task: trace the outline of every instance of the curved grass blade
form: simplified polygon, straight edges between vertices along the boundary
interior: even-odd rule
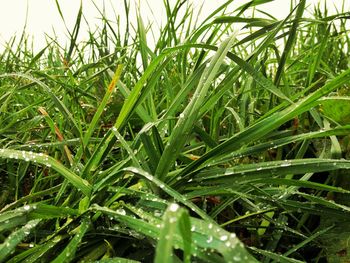
[[[33,228],[34,228],[39,224],[41,220],[37,219],[36,220],[32,220],[30,221],[24,226],[20,229],[11,233],[5,241],[5,242],[0,245],[0,253],[1,257],[0,258],[0,262],[4,262],[7,257],[13,252],[14,252],[16,247],[25,237],[29,235]]]
[[[200,181],[204,184],[211,184],[212,182],[219,183],[226,183],[231,182],[240,176],[244,176],[245,180],[249,181],[250,180],[259,178],[263,178],[267,176],[279,176],[291,174],[302,174],[310,172],[319,172],[336,170],[341,169],[350,169],[350,160],[326,159],[310,158],[312,159],[298,159],[277,161],[265,162],[235,166],[227,169],[221,169],[219,168],[201,172],[193,181]]]
[[[189,216],[187,211],[175,203],[172,203],[165,212],[163,219],[162,227],[156,249],[156,253],[154,262],[157,263],[169,262],[173,262],[173,250],[175,234],[178,226],[183,239],[184,262],[189,263],[191,259],[191,236]]]
[[[59,255],[52,261],[53,263],[70,262],[74,260],[75,254],[78,247],[80,245],[83,238],[86,232],[90,226],[91,224],[90,219],[86,217],[84,217],[81,221],[81,222],[80,226],[76,229],[74,230],[77,232],[70,242],[69,243]]]
[[[142,177],[154,184],[168,194],[186,206],[190,208],[190,209],[209,222],[215,223],[213,219],[191,202],[187,200],[184,196],[174,190],[157,178],[148,173],[147,172],[137,168],[131,167],[121,170],[133,173]]]
[[[20,160],[29,161],[47,166],[52,168],[66,179],[85,195],[90,196],[92,189],[92,187],[89,182],[83,179],[71,171],[53,158],[45,154],[32,152],[22,151],[7,149],[0,149],[0,158],[18,159]]]
[[[170,168],[173,164],[188,137],[188,135],[197,117],[198,111],[204,100],[210,86],[229,50],[235,40],[235,37],[231,37],[224,41],[218,49],[216,54],[215,54],[208,67],[204,70],[193,97],[188,105],[181,114],[161,157],[154,176],[161,179],[161,180],[165,178]]]
[[[278,66],[274,82],[276,86],[280,86],[279,85],[281,79],[285,64],[287,60],[295,42],[296,41],[298,25],[299,25],[299,21],[302,17],[305,7],[306,0],[303,0],[299,1],[298,7],[296,11],[295,19],[289,32],[289,36],[286,44],[285,45],[281,58]]]
[[[80,131],[80,127],[72,115],[67,108],[53,92],[46,84],[39,80],[27,74],[17,73],[6,73],[8,74],[4,74],[0,75],[0,78],[17,77],[27,79],[37,84],[46,92],[47,92],[56,106],[61,112],[65,117],[68,121],[69,120],[73,128],[74,133],[76,137],[80,138]]]
[[[243,131],[236,134],[229,139],[214,148],[195,161],[190,164],[176,176],[181,177],[194,170],[204,163],[212,159],[238,149],[244,145],[258,140],[287,121],[304,112],[309,110],[316,104],[318,99],[345,84],[350,80],[350,69],[348,69],[318,90],[296,103],[289,106],[285,109],[279,112],[277,112],[257,122]]]

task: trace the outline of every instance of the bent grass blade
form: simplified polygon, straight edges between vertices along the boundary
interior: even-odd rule
[[[84,194],[89,197],[92,191],[92,187],[89,182],[83,179],[70,170],[53,158],[45,154],[41,153],[37,153],[25,151],[21,151],[8,149],[0,149],[0,158],[16,159],[25,161],[30,162],[28,161],[41,164],[50,167],[64,177],[68,181]]]

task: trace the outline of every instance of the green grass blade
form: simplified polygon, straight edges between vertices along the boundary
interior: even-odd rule
[[[84,217],[81,221],[80,225],[76,230],[77,233],[75,235],[64,249],[52,262],[55,263],[66,262],[70,262],[74,260],[76,251],[78,247],[81,243],[84,236],[86,232],[90,226],[90,220],[86,217]]]
[[[203,102],[208,91],[209,87],[227,54],[232,45],[235,40],[235,37],[231,37],[222,43],[209,65],[204,71],[192,99],[183,112],[182,112],[165,148],[158,165],[155,176],[161,179],[161,180],[165,178],[170,168],[173,164],[188,137],[188,135],[197,117],[198,111]]]
[[[0,246],[0,256],[1,254],[0,262],[4,262],[5,259],[14,251],[16,247],[25,237],[29,235],[32,230],[33,229],[39,224],[41,220],[33,220],[31,221],[30,221],[24,226],[20,229],[16,231],[11,233],[11,234]]]
[[[50,156],[40,153],[36,153],[32,152],[22,151],[6,149],[0,149],[0,158],[15,159],[23,160],[28,162],[29,161],[41,164],[50,167],[61,175],[66,179],[84,194],[87,196],[90,196],[92,189],[91,185],[85,180],[80,177],[71,171],[56,160]]]
[[[184,227],[181,232],[184,242],[184,249],[185,253],[184,258],[184,262],[190,262],[191,254],[191,236],[190,225],[188,215],[185,210],[178,205],[174,203],[175,204],[170,204],[163,217],[162,229],[161,230],[159,240],[157,245],[155,258],[154,263],[173,262],[173,250],[175,234],[178,227],[181,223]],[[188,222],[188,223],[183,222],[185,221]]]

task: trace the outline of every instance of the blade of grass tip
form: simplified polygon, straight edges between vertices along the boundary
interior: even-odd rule
[[[74,237],[73,237],[69,243],[61,253],[52,261],[53,263],[70,262],[74,260],[75,254],[78,247],[81,243],[82,239],[87,231],[91,224],[90,220],[86,217],[84,217],[81,221],[81,222],[80,226],[76,229],[73,231],[77,232]]]
[[[26,72],[30,71],[38,60],[40,59],[46,50],[50,45],[51,44],[47,44],[43,49],[39,51],[31,61]]]
[[[191,234],[189,216],[187,211],[175,203],[170,204],[163,217],[162,227],[156,249],[156,253],[154,262],[157,263],[169,262],[173,262],[173,249],[175,241],[175,234],[177,231],[177,227],[179,227],[183,239],[184,261],[185,263],[189,263],[191,259]]]
[[[56,6],[61,18],[64,23],[65,23],[65,19],[61,9],[61,7],[58,1],[59,0],[55,0]]]
[[[299,21],[302,17],[305,7],[306,0],[301,0],[298,5],[299,5],[297,9],[293,24],[290,30],[288,39],[282,54],[277,70],[274,82],[276,86],[280,86],[279,85],[281,79],[285,64],[293,47],[296,40],[297,35],[297,31],[299,23]]]
[[[31,221],[30,221],[24,226],[20,229],[16,231],[11,233],[5,241],[0,246],[0,253],[1,257],[0,258],[0,262],[4,262],[7,257],[13,252],[15,251],[16,247],[25,237],[29,235],[33,228],[34,228],[39,224],[41,220],[33,220]]]
[[[147,45],[147,41],[145,29],[144,24],[141,17],[140,12],[140,10],[138,10],[137,15],[137,20],[138,30],[140,50],[143,68],[145,71],[148,66],[148,60]],[[140,9],[140,6],[139,7]]]
[[[80,27],[81,23],[82,13],[82,1],[80,1],[80,5],[76,20],[73,31],[72,33],[69,33],[71,37],[70,46],[67,54],[65,59],[67,63],[69,63],[71,59],[72,54],[75,46],[77,45],[76,43],[79,32]]]
[[[329,38],[330,31],[331,27],[331,25],[330,24],[327,28],[326,33],[323,37],[316,56],[312,56],[312,61],[310,64],[307,74],[306,82],[307,86],[310,86],[311,85],[315,74],[317,69],[321,62],[323,54],[324,54]]]
[[[99,121],[102,114],[103,114],[104,110],[114,91],[116,86],[116,84],[119,80],[122,72],[123,66],[124,65],[118,65],[118,66],[109,85],[103,98],[99,105],[98,109],[97,109],[89,126],[83,138],[82,145],[79,149],[76,155],[76,161],[79,161],[81,158],[83,153],[86,149],[93,133]]]
[[[203,72],[203,74],[200,79],[197,87],[191,100],[184,110],[181,114],[170,136],[167,144],[162,155],[154,176],[162,180],[165,178],[167,174],[185,143],[197,117],[199,109],[205,100],[206,95],[209,88],[228,52],[236,38],[233,36],[226,40],[221,44],[209,65]]]
[[[90,196],[92,189],[92,187],[89,182],[83,179],[71,171],[53,158],[45,154],[41,153],[36,153],[32,152],[22,151],[7,149],[0,149],[0,158],[19,159],[19,160],[30,161],[44,165],[53,169],[61,175],[66,179],[85,195]]]

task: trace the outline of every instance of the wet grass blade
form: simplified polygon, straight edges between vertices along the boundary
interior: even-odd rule
[[[70,262],[74,260],[76,251],[78,247],[81,243],[84,236],[91,224],[89,219],[85,216],[81,221],[81,225],[77,228],[75,232],[77,232],[61,253],[51,262],[57,263],[64,262]]]
[[[11,233],[5,241],[0,246],[0,256],[1,254],[0,262],[4,262],[7,257],[12,253],[13,253],[16,247],[25,237],[29,235],[32,230],[33,229],[39,224],[41,220],[34,220],[30,221],[24,226],[20,229],[16,231]]]
[[[189,263],[191,259],[191,232],[190,228],[189,215],[185,210],[174,203],[175,204],[170,204],[163,217],[162,227],[159,238],[156,250],[156,254],[154,262],[156,263],[169,262],[173,262],[173,250],[175,233],[177,232],[177,228],[179,228],[183,239],[184,248],[184,262]]]
[[[225,58],[227,53],[235,40],[235,37],[231,37],[224,41],[218,49],[217,52],[211,61],[209,65],[203,72],[203,74],[194,93],[193,98],[181,114],[165,148],[158,165],[155,175],[163,181],[185,143],[188,138],[188,135],[197,117],[198,110],[203,103],[206,95],[211,84]]]
[[[61,175],[66,179],[85,195],[90,196],[92,189],[91,185],[85,180],[80,177],[71,171],[56,160],[50,156],[40,153],[36,153],[32,152],[22,151],[6,149],[0,149],[0,158],[15,159],[23,160],[28,162],[30,161],[34,163],[38,163],[50,167]]]

